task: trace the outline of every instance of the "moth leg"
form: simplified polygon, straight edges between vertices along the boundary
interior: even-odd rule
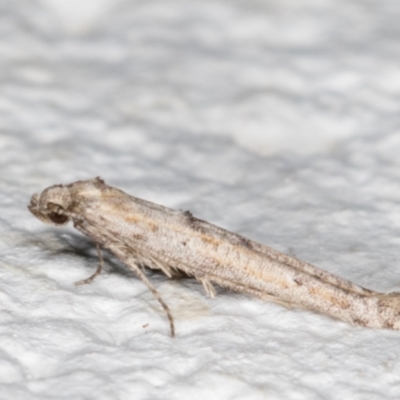
[[[140,263],[140,259],[130,256],[128,249],[125,248],[117,243],[111,243],[105,243],[104,246],[112,253],[122,262],[126,264],[142,281],[148,288],[152,293],[155,298],[160,304],[164,310],[167,315],[170,325],[171,337],[175,337],[175,331],[174,320],[171,312],[168,306],[161,297],[159,293],[146,276],[140,267],[142,263]]]
[[[199,280],[202,284],[205,291],[208,296],[212,298],[215,297],[216,293],[216,291],[210,280],[209,280],[206,278],[200,278]]]
[[[166,313],[170,324],[171,337],[175,337],[175,329],[173,317],[171,312],[168,306],[161,297],[158,291],[157,290],[148,279],[139,267],[134,263],[130,262],[128,265],[138,276],[146,285],[156,299],[161,305]]]
[[[170,278],[172,277],[172,273],[171,268],[167,265],[161,262],[157,261],[156,264],[168,278]]]
[[[154,258],[152,258],[150,263],[148,264],[149,268],[162,270],[161,271],[169,278],[173,277],[172,276],[172,271],[170,267],[166,264]]]
[[[104,265],[104,261],[101,250],[99,244],[96,243],[97,255],[98,253],[99,261],[98,267],[97,269],[92,275],[85,279],[75,282],[75,286],[86,284],[88,284],[92,282],[96,276],[98,276],[102,271]]]

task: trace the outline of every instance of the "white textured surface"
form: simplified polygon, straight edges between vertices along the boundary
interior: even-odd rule
[[[148,273],[176,315],[177,339],[170,339],[167,319],[143,284],[108,255],[107,272],[86,287],[73,287],[73,282],[91,274],[98,264],[92,243],[71,228],[58,229],[41,224],[25,209],[31,195],[54,183],[67,183],[100,175],[109,183],[135,195],[175,208],[190,209],[194,214],[293,255],[375,290],[400,291],[400,113],[400,37],[398,1],[306,0],[301,2],[248,0],[226,1],[88,1],[2,1],[0,17],[0,116],[0,399],[173,399],[210,400],[251,399],[400,399],[400,332],[359,329],[309,312],[288,309],[222,290],[215,299],[206,298],[200,285],[191,280],[169,281],[160,274]]]

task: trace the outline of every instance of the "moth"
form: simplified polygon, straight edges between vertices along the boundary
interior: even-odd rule
[[[171,278],[174,271],[181,271],[201,282],[207,294],[213,297],[215,293],[215,285],[278,303],[289,308],[296,307],[315,311],[352,324],[373,328],[400,329],[400,293],[383,294],[364,288],[297,259],[197,218],[188,211],[178,211],[131,196],[116,188],[109,186],[99,177],[90,180],[79,181],[66,185],[54,185],[44,190],[40,195],[34,193],[28,207],[32,214],[45,223],[61,226],[71,221],[76,229],[93,240],[96,244],[100,262],[95,273],[86,279],[75,283],[79,285],[89,283],[101,272],[104,262],[100,249],[107,249],[139,277],[147,286],[164,309],[169,320],[171,336],[175,335],[174,319],[168,306],[143,271],[143,266],[160,270]]]

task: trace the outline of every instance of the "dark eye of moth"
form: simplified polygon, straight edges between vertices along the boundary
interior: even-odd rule
[[[49,219],[54,223],[57,224],[63,224],[67,222],[69,218],[67,216],[55,213],[56,212],[51,212],[53,213],[48,214]]]

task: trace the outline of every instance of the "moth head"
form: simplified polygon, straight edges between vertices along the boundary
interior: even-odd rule
[[[44,190],[40,195],[34,194],[31,199],[28,209],[32,212],[32,214],[43,222],[56,225],[63,225],[69,222],[70,218],[70,209],[72,202],[70,191],[68,187],[61,185],[55,185]]]

